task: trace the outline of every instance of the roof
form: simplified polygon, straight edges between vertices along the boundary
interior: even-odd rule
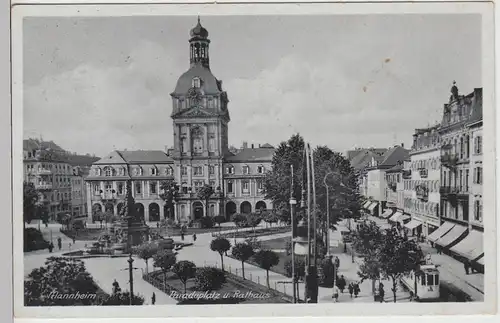
[[[91,156],[85,155],[67,155],[66,158],[68,163],[73,166],[89,166],[101,159],[98,157]]]
[[[398,162],[401,162],[407,159],[409,155],[409,150],[406,149],[400,146],[396,146],[392,148],[391,148],[384,154],[384,158],[383,161],[377,166],[384,168],[390,167],[394,166],[398,164]]]
[[[163,151],[159,150],[148,150],[126,151],[121,151],[115,150],[106,156],[94,163],[94,164],[98,165],[103,164],[115,164],[138,163],[170,163],[174,160]]]
[[[386,173],[401,172],[404,168],[404,166],[402,162],[400,163],[399,163],[386,171]]]
[[[259,148],[243,148],[239,150],[236,154],[228,156],[224,159],[228,162],[241,162],[266,161],[271,162],[275,151],[275,148],[265,148],[261,147]]]
[[[480,90],[479,89],[475,90],[476,94],[474,99],[474,103],[471,110],[471,114],[469,119],[468,124],[473,124],[482,121],[483,117],[482,96],[482,89]]]
[[[174,91],[171,95],[185,95],[192,86],[192,78],[197,77],[201,79],[201,89],[207,94],[219,94],[223,91],[220,83],[212,73],[209,68],[205,67],[200,64],[195,64],[190,67],[190,69],[181,75],[178,80]]]
[[[269,148],[274,149],[274,147],[268,143],[266,143],[261,146],[259,147],[262,148]]]
[[[351,162],[351,166],[356,170],[360,170],[369,165],[373,157],[378,163],[382,161],[387,150],[386,148],[371,148],[369,149],[359,149],[357,154],[352,158]]]

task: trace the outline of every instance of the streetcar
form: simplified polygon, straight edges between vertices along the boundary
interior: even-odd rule
[[[406,275],[401,278],[401,282],[410,292],[416,298],[414,299],[421,302],[430,301],[437,301],[440,297],[440,280],[439,271],[436,265],[432,264],[424,264],[426,265],[421,265],[419,269],[415,271],[413,271],[408,275]]]

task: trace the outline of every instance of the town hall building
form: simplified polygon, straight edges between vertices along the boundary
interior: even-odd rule
[[[232,214],[256,212],[272,208],[272,202],[264,198],[263,181],[266,172],[270,170],[275,148],[268,144],[250,146],[246,143],[235,151],[229,149],[228,126],[230,119],[228,94],[222,89],[222,82],[213,75],[210,68],[208,31],[202,26],[198,17],[198,24],[190,31],[189,50],[189,69],[181,75],[172,94],[173,148],[167,151],[156,150],[122,151],[114,151],[93,164],[89,175],[86,179],[87,187],[87,207],[90,215],[97,212],[106,212],[118,215],[124,203],[126,181],[132,179],[132,192],[139,211],[147,221],[156,221],[167,217],[182,222],[198,219],[205,215],[204,201],[198,199],[197,190],[207,184],[213,187],[215,193],[211,196],[208,208],[209,216],[224,215],[228,221]],[[179,195],[174,208],[172,215],[161,198],[160,188],[162,181],[173,180],[179,185]]]

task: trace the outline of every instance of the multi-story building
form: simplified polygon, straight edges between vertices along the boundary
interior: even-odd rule
[[[443,118],[439,130],[442,145],[441,150],[441,186],[440,191],[441,199],[440,208],[441,226],[435,232],[428,236],[428,240],[434,243],[453,255],[469,260],[474,265],[481,264],[483,255],[483,246],[482,227],[479,220],[482,216],[481,198],[482,194],[482,163],[481,159],[482,145],[482,139],[473,138],[481,138],[482,108],[482,88],[477,88],[469,95],[460,95],[457,87],[454,82],[448,104],[444,104]]]
[[[404,181],[403,177],[404,171],[404,161],[399,161],[395,166],[391,168],[386,171],[386,210],[382,213],[381,217],[387,219],[397,214],[397,217],[400,218],[404,213]]]
[[[405,212],[411,215],[411,221],[404,226],[415,235],[426,237],[434,231],[440,226],[439,217],[440,191],[440,174],[441,170],[440,159],[440,150],[441,144],[438,130],[439,126],[434,126],[422,129],[416,129],[413,138],[413,144],[410,153],[410,162],[409,169],[411,174],[405,181],[405,191],[407,191],[404,204]]]
[[[34,183],[35,188],[40,192],[41,201],[45,204],[49,213],[49,217],[53,221],[57,220],[58,213],[71,211],[71,186],[72,168],[61,153],[60,148],[52,142],[47,142],[36,139],[28,139],[23,141],[23,151],[24,181]]]
[[[360,190],[367,199],[372,202],[366,208],[372,215],[381,216],[386,207],[387,189],[387,184],[386,171],[392,168],[405,160],[408,156],[408,150],[404,148],[403,144],[400,146],[395,146],[389,149],[382,155],[376,154],[372,154],[371,159],[368,164],[363,170],[360,180],[361,186]]]
[[[159,183],[166,179],[173,179],[180,187],[180,194],[171,217],[182,222],[201,218],[205,212],[204,201],[199,200],[196,190],[206,185],[212,186],[216,192],[209,199],[208,215],[224,214],[228,218],[235,212],[248,213],[272,207],[271,201],[266,200],[262,188],[262,181],[266,171],[270,169],[274,148],[267,144],[257,147],[245,147],[232,153],[228,145],[229,102],[227,93],[222,89],[222,82],[215,77],[210,68],[208,31],[199,23],[190,31],[189,50],[190,68],[181,75],[172,94],[173,148],[168,154],[160,151],[145,151],[133,152],[117,151],[93,164],[91,174],[87,179],[89,185],[87,203],[89,209],[105,209],[116,214],[121,197],[119,189],[129,178],[133,180],[134,196],[146,219],[151,219],[167,215],[163,209],[165,204],[159,197]]]

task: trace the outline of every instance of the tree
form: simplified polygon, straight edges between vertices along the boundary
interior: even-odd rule
[[[296,257],[294,263],[295,261],[295,275],[296,279],[303,279],[305,276],[305,262],[303,259]],[[292,260],[290,259],[285,262],[284,267],[286,274],[287,277],[292,277]]]
[[[205,209],[205,216],[208,216],[209,208],[209,201],[211,197],[215,192],[212,186],[205,184],[204,186],[198,189],[197,194],[198,198],[203,201],[204,201]]]
[[[279,262],[279,257],[275,252],[268,250],[260,250],[255,254],[253,258],[258,265],[262,268],[266,270],[266,279],[267,287],[270,288],[269,279],[269,271],[272,267],[277,265]]]
[[[392,291],[393,293],[394,302],[396,302],[396,295],[397,283],[402,275],[407,275],[412,271],[417,270],[421,263],[423,258],[423,253],[418,243],[414,240],[409,240],[403,237],[401,237],[395,229],[388,229],[385,233],[384,238],[379,248],[378,255],[380,266],[380,271],[385,278],[391,278],[393,283]]]
[[[264,181],[264,190],[267,198],[273,200],[273,205],[277,206],[281,204],[287,205],[289,203],[291,187],[291,165],[293,165],[294,174],[293,195],[297,201],[301,200],[301,189],[303,166],[303,157],[305,144],[303,139],[299,134],[295,134],[287,141],[281,142],[278,146],[273,156],[271,170],[267,172]]]
[[[162,193],[160,194],[160,198],[165,201],[166,206],[170,213],[172,217],[174,213],[174,202],[177,200],[179,192],[179,187],[175,181],[171,180],[166,180],[161,182],[160,186],[160,190]],[[164,214],[165,219],[167,215],[168,214]]]
[[[272,211],[266,211],[261,214],[263,216],[263,220],[268,224],[272,226],[273,223],[277,223],[280,219],[276,212],[274,210]]]
[[[196,290],[203,291],[211,291],[220,289],[226,281],[225,273],[218,268],[210,267],[203,267],[196,270],[195,281],[195,286]]]
[[[253,231],[255,237],[255,228],[262,220],[262,218],[260,214],[252,213],[248,213],[250,214],[246,214],[246,222],[249,226],[253,228]]]
[[[228,251],[231,247],[231,243],[225,238],[221,237],[217,237],[211,241],[210,248],[211,250],[219,253],[221,258],[221,267],[224,272],[223,254]]]
[[[368,255],[376,250],[381,244],[384,237],[380,229],[374,221],[369,221],[371,222],[361,224],[356,232],[353,237],[352,245],[354,250],[362,255]]]
[[[222,215],[218,215],[214,217],[214,222],[218,224],[218,225],[220,229],[221,223],[223,223],[225,221],[225,217]]]
[[[196,267],[194,263],[189,261],[180,261],[175,264],[172,268],[172,272],[175,273],[184,286],[184,293],[186,293],[187,284],[187,280],[191,278],[195,277],[196,271]]]
[[[254,254],[255,253],[253,248],[251,245],[244,243],[237,243],[232,249],[232,256],[241,261],[242,265],[242,275],[245,280],[244,262],[251,258]]]
[[[45,266],[39,268],[33,269],[25,281],[24,286],[24,292],[25,306],[52,306],[75,305],[97,305],[98,299],[96,298],[71,297],[67,295],[87,294],[94,295],[98,294],[98,288],[92,277],[86,270],[83,261],[75,259],[69,259],[61,257],[51,257],[46,260]]]
[[[30,223],[35,216],[37,208],[37,206],[40,196],[33,183],[29,182],[24,182],[23,185],[23,222],[24,228],[26,223]]]
[[[145,243],[135,247],[135,252],[137,256],[145,261],[146,265],[146,273],[148,273],[148,260],[154,256],[158,251],[158,247],[156,243],[149,242],[145,242]]]
[[[248,225],[246,216],[243,216],[245,215],[238,213],[236,213],[232,215],[232,221],[234,222],[237,227],[247,227]]]
[[[154,263],[154,267],[160,267],[163,272],[164,284],[166,284],[166,281],[167,273],[172,267],[176,262],[176,257],[174,253],[170,250],[162,249],[164,250],[159,250],[153,257]]]
[[[363,262],[359,265],[358,276],[363,280],[368,279],[372,280],[372,293],[375,294],[375,282],[380,279],[381,275],[381,269],[380,258],[378,254],[378,250],[374,249],[373,251],[369,253],[363,258]]]

